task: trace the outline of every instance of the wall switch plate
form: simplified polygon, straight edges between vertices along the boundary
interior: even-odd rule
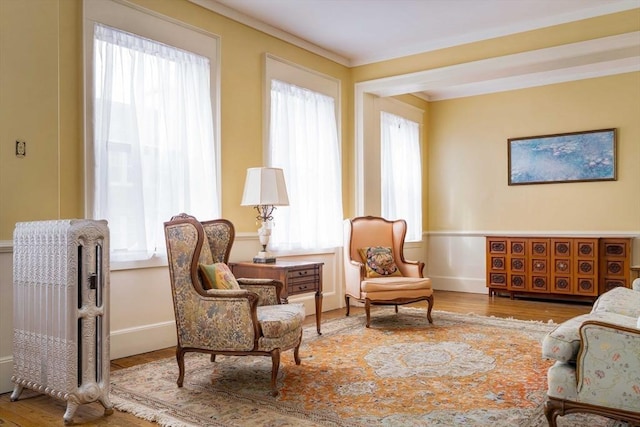
[[[26,142],[24,141],[20,141],[16,140],[16,157],[22,158],[26,156]]]

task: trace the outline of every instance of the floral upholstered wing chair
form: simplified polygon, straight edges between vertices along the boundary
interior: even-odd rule
[[[270,356],[272,360],[271,390],[274,397],[278,393],[276,384],[281,352],[293,349],[296,364],[300,364],[299,350],[302,338],[302,326],[305,316],[304,306],[300,304],[280,304],[281,282],[270,280],[236,280],[225,266],[234,237],[233,225],[229,221],[219,220],[200,222],[192,216],[180,214],[164,224],[170,277],[177,331],[177,341],[176,356],[179,369],[178,386],[182,387],[185,373],[184,356],[186,352],[201,352],[211,354],[211,359],[215,362],[215,355],[255,355]],[[226,282],[219,288],[209,288],[202,272],[212,266],[223,272],[218,278]],[[235,286],[226,287],[230,283]]]

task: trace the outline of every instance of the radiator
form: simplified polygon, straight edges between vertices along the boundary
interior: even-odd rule
[[[109,331],[109,232],[106,220],[81,220],[17,222],[14,233],[13,282],[14,301],[13,374],[11,379],[15,386],[10,399],[16,401],[25,387],[68,402],[63,417],[65,423],[70,423],[79,405],[99,401],[103,406],[107,415],[114,411],[109,399],[110,382]]]

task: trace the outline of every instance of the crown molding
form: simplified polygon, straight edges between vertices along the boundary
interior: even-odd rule
[[[352,65],[348,59],[344,57],[284,31],[232,9],[213,0],[187,0],[192,3],[245,25],[294,45],[331,60],[337,63],[348,67]]]
[[[371,54],[362,55],[356,58],[351,58],[351,66],[359,66],[403,57],[476,42],[549,27],[592,18],[638,8],[640,4],[638,0],[613,0],[602,2],[596,6],[550,17],[538,19],[531,19],[525,22],[513,23],[505,23],[505,25],[489,28],[485,30],[468,33],[463,33],[454,37],[425,40],[413,44],[395,47],[392,54],[373,49]]]

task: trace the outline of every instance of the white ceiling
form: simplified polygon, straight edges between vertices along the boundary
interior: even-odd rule
[[[640,0],[213,0],[205,2],[215,7],[215,3],[242,14],[246,17],[282,31],[342,57],[344,65],[354,66],[525,31],[640,7]]]
[[[640,7],[640,0],[189,0],[195,3],[240,22],[285,40],[347,66],[355,66],[536,29]],[[420,91],[425,98],[436,100],[497,91],[503,82],[508,82],[508,89],[538,85],[543,78],[550,82],[556,82],[640,70],[640,33],[633,33],[620,46],[600,46],[595,51],[581,57],[579,70],[573,52],[577,49],[592,51],[591,47],[579,46],[552,53],[556,65],[533,76],[530,71],[516,65],[513,73],[504,73],[506,57],[492,65],[483,63],[487,70],[498,67],[492,74],[489,70],[479,81],[470,81],[467,75],[460,82],[450,81],[438,83],[420,73],[402,80],[408,88],[404,93]],[[625,52],[602,59],[603,50],[622,49]],[[545,57],[546,51],[537,51],[535,61]],[[591,62],[597,64],[595,75],[591,70]],[[512,55],[521,65],[523,58]],[[569,55],[565,62],[559,55]],[[451,87],[459,88],[452,92]]]

